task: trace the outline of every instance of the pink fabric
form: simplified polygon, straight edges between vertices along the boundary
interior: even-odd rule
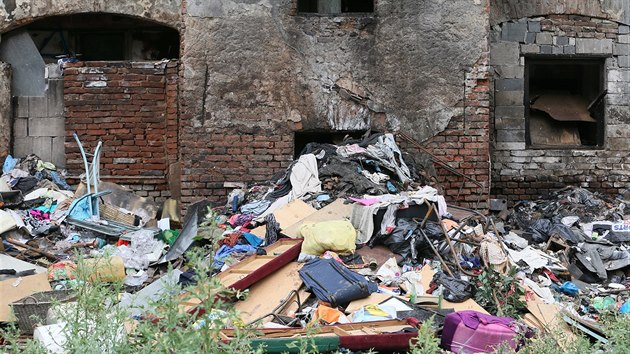
[[[367,199],[363,199],[351,197],[349,199],[355,202],[365,206],[369,206],[375,204],[379,202],[379,199],[373,198]]]
[[[502,343],[507,342],[511,348],[516,349],[518,344],[516,327],[514,325],[514,320],[510,318],[487,315],[473,311],[461,311],[447,315],[445,321],[444,329],[442,335],[442,347],[455,353],[465,354],[482,352],[485,353],[493,352]]]

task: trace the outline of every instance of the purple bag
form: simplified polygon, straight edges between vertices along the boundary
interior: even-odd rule
[[[460,311],[448,314],[445,318],[445,321],[441,339],[441,345],[444,349],[463,354],[485,352],[492,352],[500,345],[505,342],[513,349],[516,350],[519,343],[518,333],[519,327],[514,319],[507,317],[500,317],[489,315],[474,311]]]

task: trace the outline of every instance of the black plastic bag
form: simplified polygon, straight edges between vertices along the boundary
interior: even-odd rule
[[[549,241],[549,231],[552,226],[552,222],[547,219],[539,219],[529,226],[526,231],[532,234],[532,240],[536,243],[541,243]]]
[[[382,239],[382,243],[390,249],[393,253],[401,255],[405,259],[415,257],[415,251],[426,243],[422,236],[418,235],[416,230],[419,226],[418,222],[409,219],[401,218],[397,220],[397,225],[392,234]]]
[[[463,302],[471,298],[475,295],[475,288],[473,283],[460,279],[449,276],[442,272],[437,272],[430,283],[433,284],[442,285],[444,288],[442,295],[448,301],[458,303]]]
[[[537,243],[547,242],[551,236],[557,236],[571,244],[576,244],[584,241],[580,236],[575,234],[570,228],[563,224],[559,223],[554,223],[547,219],[538,219],[526,231],[532,233],[532,240]]]

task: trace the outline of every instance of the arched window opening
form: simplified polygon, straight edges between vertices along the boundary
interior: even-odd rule
[[[49,17],[39,20],[25,27],[45,62],[55,62],[60,56],[75,57],[83,61],[121,61],[125,60],[136,61],[179,58],[179,34],[176,30],[157,23],[123,15],[100,13],[91,13]]]

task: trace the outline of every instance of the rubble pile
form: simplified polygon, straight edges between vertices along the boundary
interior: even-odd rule
[[[102,304],[108,312],[121,311],[123,322],[109,343],[134,335],[134,328],[152,324],[156,332],[213,330],[222,346],[237,342],[245,333],[253,349],[262,344],[267,352],[286,352],[299,337],[312,336],[313,345],[323,351],[348,350],[404,351],[431,317],[441,348],[455,352],[491,352],[502,343],[517,350],[552,327],[605,342],[607,337],[600,319],[607,313],[629,314],[630,219],[625,208],[630,201],[621,196],[608,197],[571,187],[555,192],[545,199],[517,203],[513,208],[484,213],[450,205],[403,154],[391,134],[375,134],[339,145],[310,143],[284,173],[268,184],[232,189],[223,205],[203,200],[189,206],[182,220],[176,200],[167,200],[161,207],[121,186],[98,180],[98,147],[91,162],[83,153],[86,171],[75,192],[64,180],[64,173],[33,155],[21,160],[6,157],[0,182],[0,230],[2,246],[0,322],[16,322],[23,336],[32,337],[51,352],[62,352],[70,334],[57,306],[80,307],[83,288],[106,284],[102,289],[117,289],[114,303]],[[168,320],[168,304],[175,304],[179,321]],[[27,301],[37,294],[38,303]],[[52,296],[62,304],[52,305]]]

